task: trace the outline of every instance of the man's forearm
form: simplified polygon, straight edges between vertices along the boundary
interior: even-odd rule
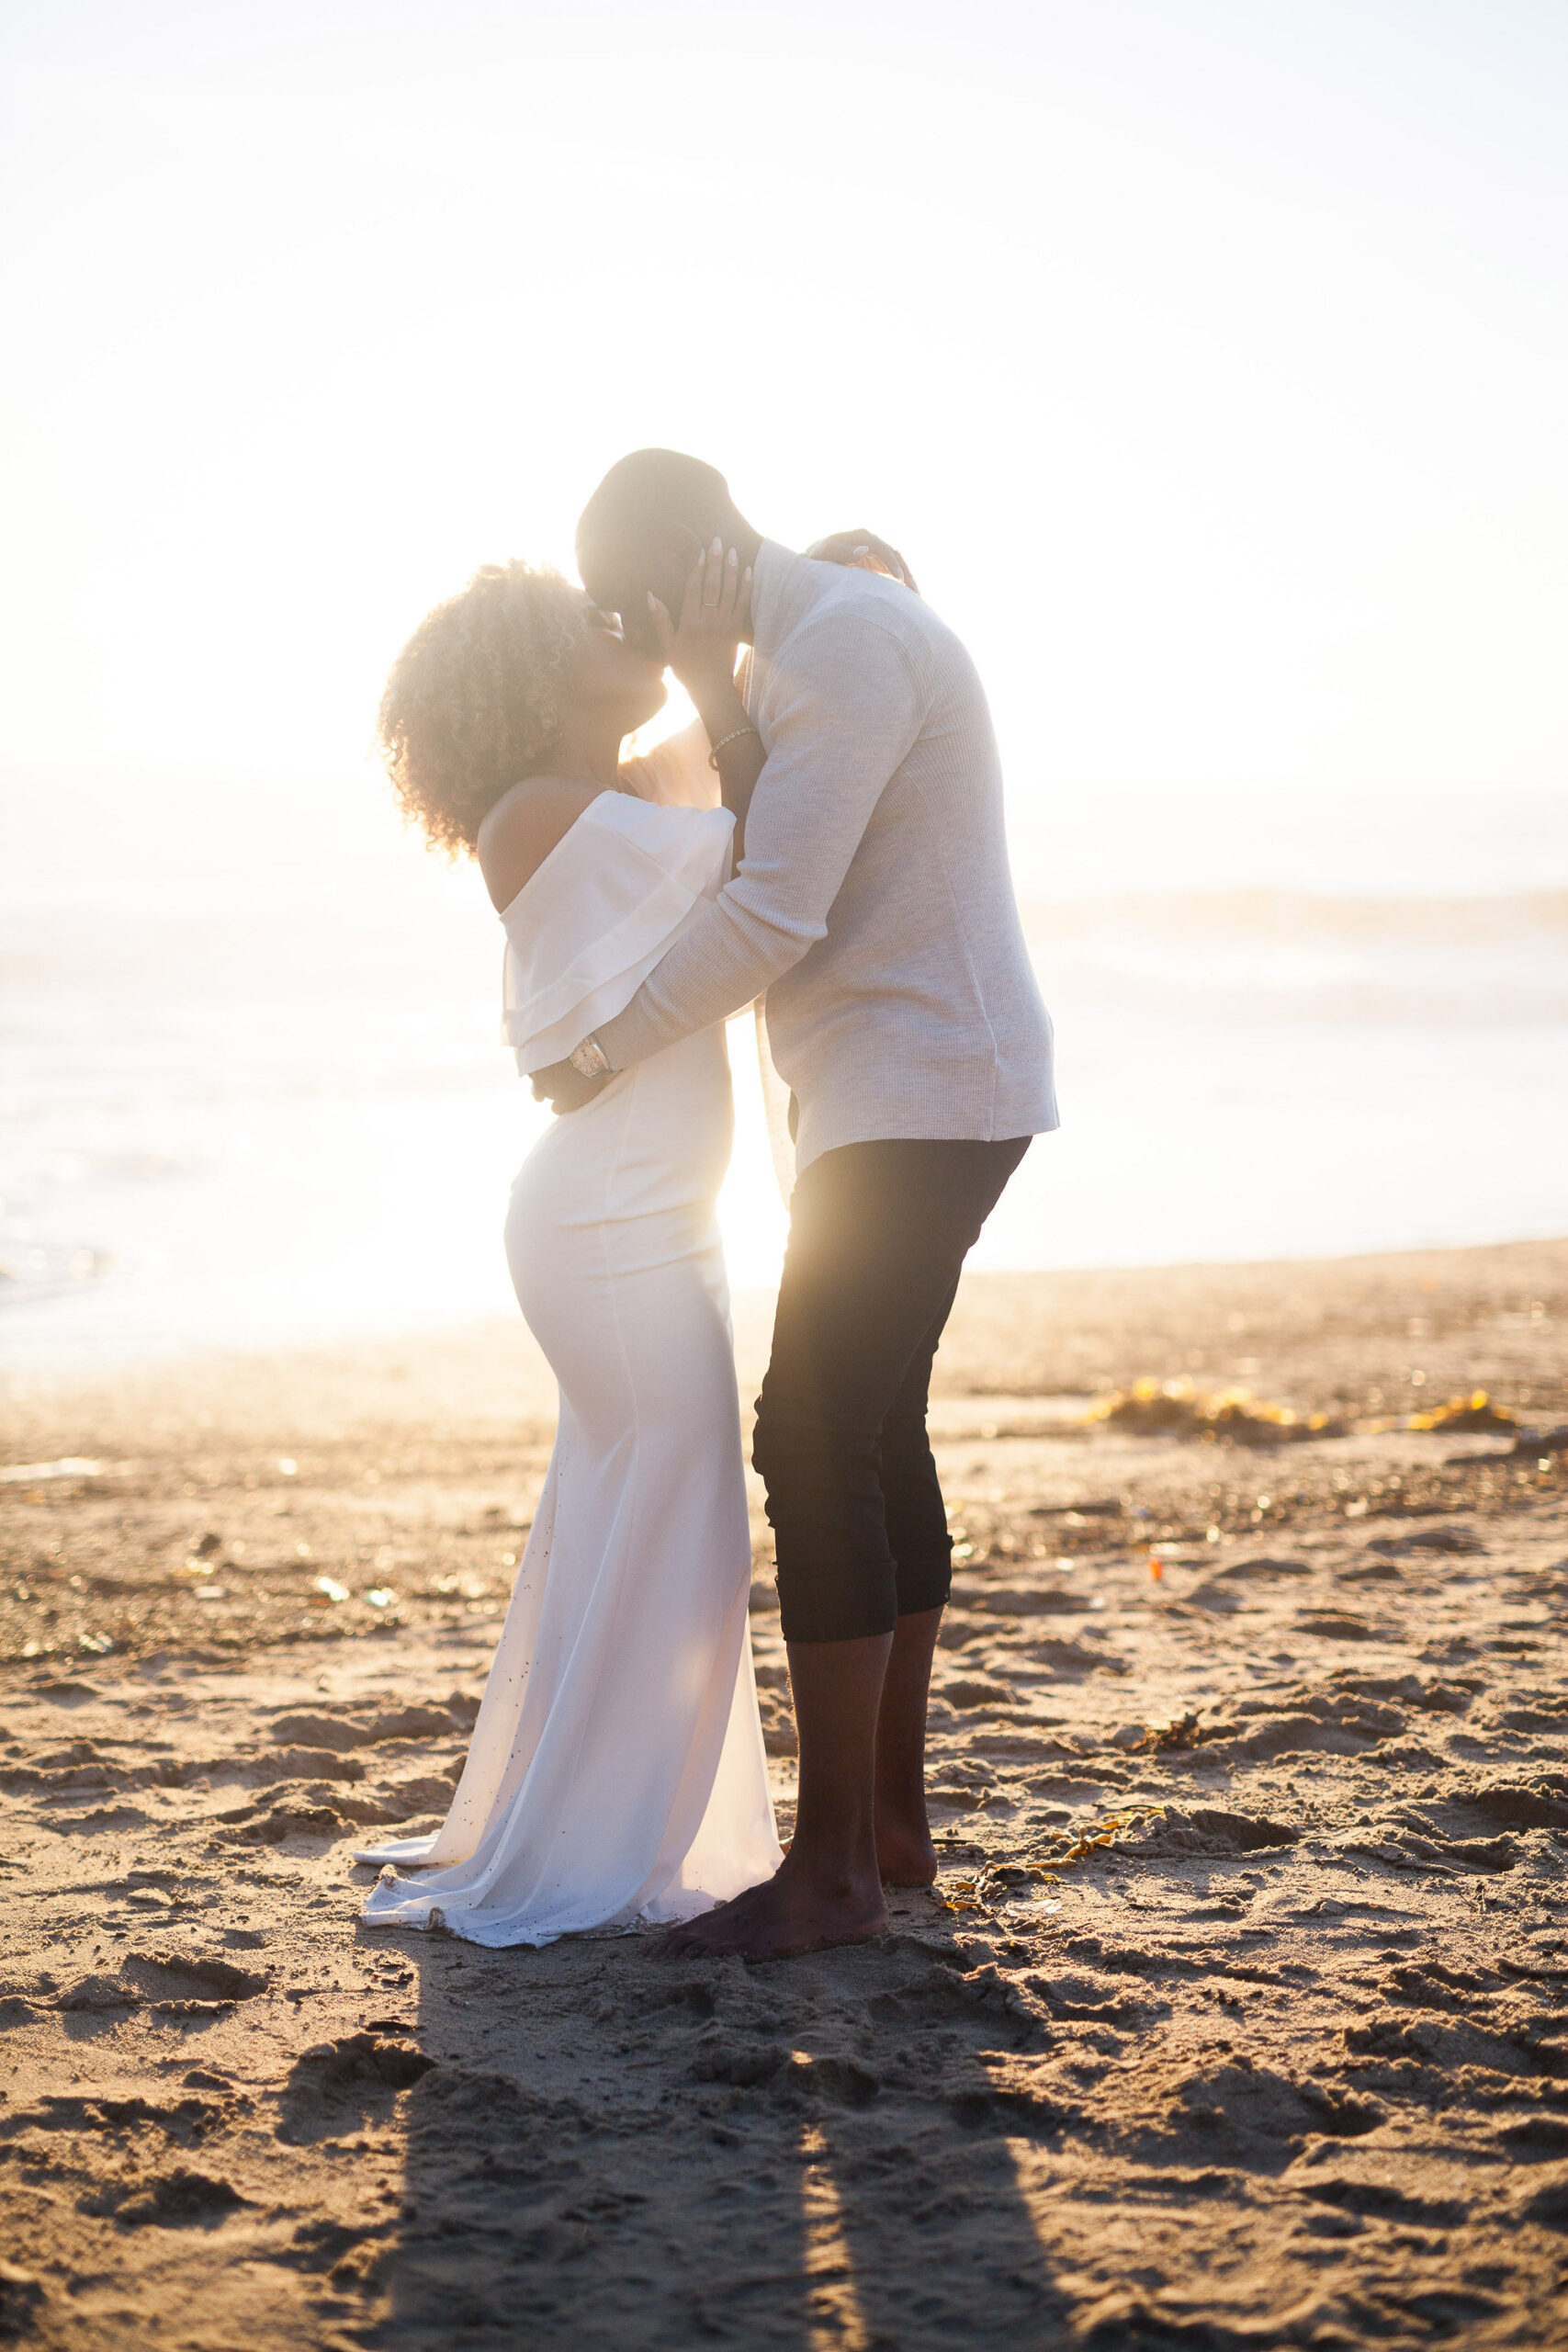
[[[822,933],[820,926],[766,922],[739,909],[727,893],[669,950],[627,1008],[594,1033],[614,1070],[623,1069],[745,1007],[797,961]]]
[[[795,633],[787,663],[772,681],[766,718],[768,757],[748,818],[745,863],[722,894],[673,944],[625,1011],[595,1033],[614,1069],[622,1069],[730,1015],[764,991],[827,934],[829,914],[879,797],[919,735],[923,700],[902,649],[874,617],[836,616]]]

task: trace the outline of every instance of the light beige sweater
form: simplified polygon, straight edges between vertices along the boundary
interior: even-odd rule
[[[747,819],[744,862],[715,904],[665,955],[626,1009],[596,1033],[614,1068],[626,1068],[766,993],[767,1030],[774,1064],[799,1101],[798,1166],[846,1143],[889,1137],[1009,1139],[1055,1127],[1051,1027],[1027,956],[1008,866],[998,756],[983,689],[966,650],[919,596],[880,575],[810,560],[764,540],[755,566],[748,706],[768,754]]]

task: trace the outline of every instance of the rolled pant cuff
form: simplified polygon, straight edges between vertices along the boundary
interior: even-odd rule
[[[952,1564],[950,1555],[944,1554],[925,1561],[899,1560],[897,1574],[897,1612],[900,1617],[945,1607],[951,1596]]]
[[[898,1612],[898,1601],[892,1569],[882,1574],[839,1577],[829,1580],[802,1580],[781,1570],[778,1579],[782,1632],[786,1642],[813,1643],[870,1638],[893,1633]]]

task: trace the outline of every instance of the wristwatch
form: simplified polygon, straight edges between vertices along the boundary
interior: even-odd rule
[[[595,1037],[590,1035],[574,1048],[569,1057],[571,1066],[584,1078],[590,1079],[611,1074],[611,1066],[605,1054]]]

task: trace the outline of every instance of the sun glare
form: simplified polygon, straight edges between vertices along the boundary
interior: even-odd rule
[[[771,1154],[760,1070],[755,1022],[750,1010],[728,1023],[728,1041],[735,1093],[736,1121],[735,1145],[729,1170],[719,1199],[719,1215],[732,1288],[739,1290],[771,1287],[778,1280],[788,1222]]]

